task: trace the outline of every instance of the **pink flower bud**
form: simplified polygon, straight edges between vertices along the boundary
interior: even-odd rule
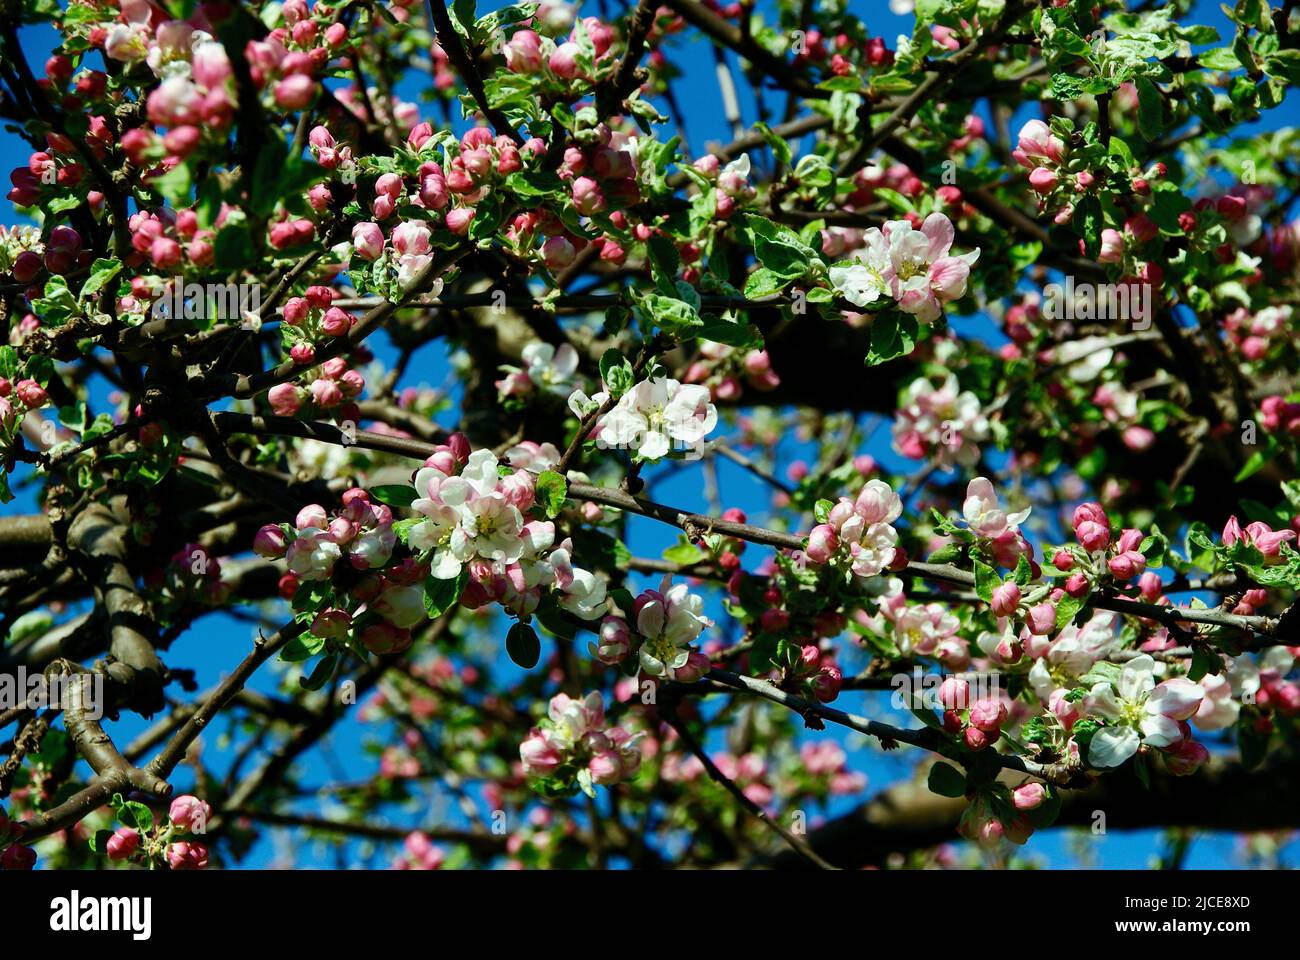
[[[1114,557],[1108,563],[1108,568],[1115,577],[1122,580],[1127,580],[1142,573],[1145,568],[1146,560],[1142,554],[1134,550],[1128,550]]]
[[[811,531],[806,552],[807,557],[814,563],[827,563],[838,548],[838,538],[833,528],[828,524],[820,524]]]
[[[306,299],[299,297],[294,297],[286,301],[283,310],[284,321],[291,326],[298,326],[308,318],[310,306]]]
[[[139,845],[140,837],[136,830],[126,827],[121,827],[112,834],[108,839],[105,846],[106,853],[109,859],[115,861],[121,861],[129,859]]]
[[[1122,260],[1125,247],[1123,235],[1113,229],[1104,229],[1101,234],[1101,245],[1098,260],[1103,263],[1118,263]]]
[[[1055,628],[1056,616],[1056,608],[1049,602],[1043,602],[1030,608],[1026,617],[1026,624],[1032,634],[1043,636],[1050,634]]]
[[[16,394],[20,401],[30,409],[38,409],[46,405],[48,401],[48,395],[45,389],[34,380],[29,378],[18,382],[15,389]]]
[[[281,383],[271,388],[267,393],[268,400],[274,413],[280,416],[293,416],[297,414],[300,408],[301,404],[297,389],[292,383]]]
[[[208,864],[208,849],[202,844],[182,841],[171,844],[168,848],[166,856],[170,868],[174,870],[205,869]]]
[[[182,795],[173,800],[169,809],[169,817],[173,825],[181,831],[200,833],[206,829],[206,825],[211,813],[211,808],[207,803],[191,795]]]
[[[470,207],[458,207],[446,212],[446,227],[452,232],[458,235],[465,235],[468,231],[476,211]]]
[[[1167,748],[1162,752],[1167,770],[1174,776],[1187,776],[1193,774],[1210,759],[1209,751],[1204,745],[1194,740],[1184,740]]]
[[[940,704],[947,710],[952,711],[965,709],[971,705],[970,696],[970,683],[962,677],[948,676],[942,682],[939,687],[938,696]]]
[[[344,336],[351,328],[352,323],[350,315],[342,309],[337,307],[331,307],[322,317],[320,325],[322,332],[329,336]]]
[[[38,855],[32,848],[18,844],[13,844],[0,852],[0,870],[13,871],[21,871],[33,869]]]
[[[1005,706],[1000,700],[992,698],[986,698],[975,701],[971,706],[969,714],[969,722],[976,728],[996,738],[1007,717],[1007,711]]]
[[[1022,595],[1018,585],[1013,581],[1007,581],[993,590],[991,601],[991,609],[998,617],[1005,617],[1014,615]]]
[[[970,750],[977,752],[987,748],[992,743],[990,736],[976,726],[969,726],[964,729],[963,734],[963,738],[966,745]]]
[[[541,38],[535,31],[525,29],[516,31],[512,36],[504,51],[507,67],[512,72],[529,74],[539,72],[542,67]]]
[[[1081,573],[1075,573],[1068,577],[1064,585],[1065,593],[1072,598],[1079,599],[1087,595],[1090,589],[1090,584],[1086,576]]]
[[[1024,784],[1017,788],[1012,793],[1013,804],[1017,810],[1025,811],[1035,809],[1041,805],[1046,799],[1046,787],[1041,783],[1034,782]]]
[[[560,236],[547,238],[542,247],[542,258],[548,269],[555,270],[563,269],[572,263],[576,255],[575,247],[566,237]]]
[[[1039,194],[1047,194],[1054,190],[1058,182],[1058,176],[1055,171],[1047,167],[1037,167],[1030,173],[1029,180],[1032,189]]]
[[[842,672],[838,666],[829,665],[823,667],[813,682],[813,692],[817,699],[824,703],[831,702],[837,698],[841,689],[843,680]]]
[[[578,76],[578,68],[577,59],[580,49],[576,43],[566,42],[557,47],[556,51],[549,58],[548,65],[552,73],[561,79],[570,80]]]
[[[1110,539],[1109,528],[1092,520],[1085,520],[1075,525],[1075,533],[1081,545],[1090,552],[1102,551],[1109,545]]]
[[[368,627],[362,632],[361,641],[367,650],[378,655],[393,653],[399,653],[409,648],[413,640],[410,630],[399,628],[387,622],[382,621]]]
[[[254,538],[253,549],[256,554],[266,558],[275,559],[283,557],[287,549],[287,539],[281,527],[275,524],[267,524],[260,528]]]
[[[344,396],[341,388],[337,382],[324,379],[317,379],[310,386],[310,391],[314,403],[324,409],[329,409],[337,406],[343,402]]]
[[[285,77],[276,84],[274,91],[274,96],[277,106],[286,110],[300,110],[311,104],[315,91],[315,83],[311,76],[299,73]]]
[[[572,195],[575,206],[579,213],[588,216],[605,209],[605,199],[596,181],[587,177],[580,177],[573,182]]]
[[[352,241],[358,255],[367,260],[373,261],[383,254],[385,239],[382,229],[375,222],[363,222],[354,226],[352,233]]]

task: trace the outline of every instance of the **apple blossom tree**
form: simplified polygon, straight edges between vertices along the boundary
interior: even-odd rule
[[[1198,23],[1187,1],[892,0],[915,29],[884,37],[875,4],[856,0],[527,2],[485,10],[472,0],[1,0],[0,116],[22,161],[10,174],[11,224],[0,233],[0,501],[0,866],[238,866],[272,829],[333,842],[346,862],[400,866],[1024,865],[1042,829],[1268,832],[1297,827],[1299,684],[1299,344],[1298,136],[1278,119],[1300,74],[1300,16],[1295,1],[1237,0],[1220,28]],[[704,89],[721,102],[730,143],[690,136]],[[367,743],[315,770],[331,735],[350,725]],[[190,637],[201,637],[218,682],[199,684]]]

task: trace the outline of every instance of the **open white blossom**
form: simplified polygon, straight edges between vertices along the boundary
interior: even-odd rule
[[[618,404],[599,421],[598,443],[604,446],[632,449],[645,460],[657,460],[668,454],[676,444],[679,448],[697,446],[717,424],[717,414],[707,387],[691,384],[684,385],[673,379],[657,378],[640,382],[620,398]]]

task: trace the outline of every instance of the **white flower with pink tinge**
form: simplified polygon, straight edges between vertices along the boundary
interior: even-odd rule
[[[888,266],[881,271],[881,277],[889,291],[904,312],[914,315],[920,322],[931,323],[942,314],[942,305],[965,296],[971,266],[979,258],[979,249],[956,257],[948,255],[956,233],[951,221],[942,213],[931,213],[918,231],[907,221],[888,221],[879,232],[887,244]],[[867,241],[870,246],[874,242],[869,235]]]
[[[450,539],[450,551],[462,563],[474,557],[509,563],[518,560],[523,551],[522,530],[524,525],[521,513],[498,490],[499,478],[497,457],[489,450],[483,449],[472,453],[459,476],[449,478],[441,484],[439,493],[444,503],[456,509],[459,519]]]
[[[539,444],[533,441],[523,441],[506,451],[505,456],[507,461],[513,468],[538,473],[556,466],[560,462],[561,454],[555,445],[548,442]]]
[[[689,646],[712,621],[702,615],[703,601],[699,595],[690,593],[687,584],[671,585],[671,576],[665,576],[658,590],[647,590],[638,597],[634,606],[637,630],[644,638],[640,648],[640,662],[642,671],[651,676],[672,676],[673,671],[686,665],[690,655]]]
[[[664,378],[640,381],[620,399],[617,405],[599,421],[599,441],[603,446],[634,449],[638,456],[646,460],[657,460],[667,455],[675,446],[695,446],[717,425],[717,410],[710,400],[711,396],[707,387]]]
[[[559,600],[560,605],[574,615],[585,620],[599,619],[608,610],[605,581],[599,576],[589,571],[573,566],[571,561],[572,541],[566,538],[549,556],[549,561],[554,572],[555,584],[562,594]]]
[[[488,449],[473,452],[459,475],[449,476],[436,467],[428,466],[418,471],[414,483],[418,495],[411,506],[426,519],[411,529],[408,543],[418,551],[433,550],[431,574],[438,579],[455,579],[464,564],[476,558],[508,564],[519,560],[525,549],[523,516],[498,489],[497,457]]]
[[[579,360],[576,350],[568,343],[563,344],[557,348],[550,344],[540,341],[535,341],[523,347],[522,358],[525,365],[525,371],[532,383],[544,390],[561,394],[565,394],[577,369]]]
[[[968,485],[966,498],[963,504],[963,515],[970,529],[980,537],[997,537],[1008,531],[1014,532],[1030,516],[1031,508],[1009,514],[1003,510],[990,479],[978,477],[971,480]]]
[[[1125,664],[1116,686],[1106,682],[1096,683],[1082,704],[1087,715],[1106,721],[1107,725],[1095,732],[1088,749],[1088,761],[1095,768],[1117,767],[1136,754],[1142,744],[1161,749],[1183,741],[1180,723],[1195,715],[1205,695],[1202,687],[1184,677],[1172,678],[1157,685],[1155,681],[1155,661],[1144,653]]]
[[[397,254],[398,282],[403,289],[407,289],[414,284],[418,276],[432,261],[431,232],[425,224],[419,221],[407,221],[395,228],[391,238],[394,249]]]
[[[893,429],[895,451],[913,459],[934,458],[940,466],[951,467],[954,463],[970,467],[978,461],[980,454],[978,443],[988,438],[989,426],[978,398],[970,391],[960,391],[955,375],[950,374],[941,386],[935,387],[926,376],[918,378],[907,387]]]

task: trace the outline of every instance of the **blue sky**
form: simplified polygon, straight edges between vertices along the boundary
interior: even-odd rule
[[[676,62],[695,83],[678,82],[677,88],[694,150],[699,153],[709,141],[725,142],[731,139],[714,73],[713,56],[708,46],[688,33],[675,38]],[[212,685],[246,653],[250,626],[222,614],[207,618],[175,643],[167,657],[169,663],[195,668],[200,689]],[[339,779],[360,780],[377,767],[377,758],[362,747],[378,731],[348,719],[338,725],[322,749],[310,752],[301,763],[304,783],[319,784]],[[839,738],[851,756],[851,765],[869,775],[868,795],[906,775],[919,754],[906,749],[888,758],[858,736],[834,728],[812,736]],[[1162,847],[1157,831],[1117,832],[1084,844],[1092,866],[1144,868]],[[769,488],[734,464],[719,459],[716,471],[725,506],[738,506],[760,523],[769,505]],[[658,500],[701,510],[701,465],[678,463],[650,473]],[[677,540],[672,528],[634,517],[629,528],[628,545],[637,556],[654,556]],[[1056,831],[1033,838],[1026,853],[1043,865],[1070,866],[1080,862],[1066,832]],[[444,346],[435,344],[420,353],[403,384],[441,386],[450,373]],[[911,31],[911,17],[892,16],[883,0],[852,0],[850,8],[871,13],[866,20],[872,32],[888,39]],[[1204,867],[1231,866],[1236,839],[1228,836],[1204,836],[1194,844],[1187,864]],[[889,707],[887,695],[850,691],[836,705],[850,711],[899,722]],[[859,451],[873,454],[887,470],[911,473],[917,466],[891,451],[887,423]],[[269,833],[244,863],[250,867],[279,864],[291,845]],[[291,847],[297,865],[334,866],[334,851],[299,842]],[[27,150],[21,140],[7,132],[0,132],[0,160],[6,168],[26,163]],[[28,29],[23,37],[30,61],[38,69],[48,52],[52,31]],[[215,770],[223,770],[231,755],[217,735],[221,724],[205,737],[205,763]],[[1216,2],[1199,3],[1191,22],[1208,23],[1230,37],[1228,21]],[[782,468],[793,459],[817,460],[817,445],[789,438],[780,446]],[[953,326],[966,336],[997,337],[987,318],[975,317],[957,321]],[[110,728],[120,744],[128,740],[146,724],[129,716]],[[425,824],[422,809],[385,811],[392,823],[406,825]],[[9,514],[33,511],[34,503],[29,490],[0,510]],[[327,803],[310,798],[295,807],[300,812],[329,815]],[[274,692],[274,672],[264,668],[251,685],[267,692]],[[864,797],[839,798],[831,805],[830,816],[857,805]],[[398,87],[400,95],[416,100],[421,80],[415,77]],[[508,683],[517,669],[502,656],[493,668]],[[379,359],[390,359],[394,353],[381,333],[374,340]],[[745,97],[742,84],[742,105],[747,127],[755,118],[754,103]],[[1259,125],[1268,130],[1281,124],[1283,111],[1276,111]],[[761,560],[765,552],[751,546],[745,557],[747,567]],[[186,789],[189,773],[184,767],[176,774],[178,789]],[[102,386],[91,400],[105,409]],[[347,857],[362,854],[359,846],[348,844]],[[846,655],[846,675],[856,662]],[[443,418],[447,426],[454,425],[454,413]],[[599,6],[589,3],[583,12],[594,13]],[[371,865],[382,865],[388,859],[382,855]],[[437,117],[425,104],[425,117]],[[1112,822],[1113,832],[1123,825]]]

